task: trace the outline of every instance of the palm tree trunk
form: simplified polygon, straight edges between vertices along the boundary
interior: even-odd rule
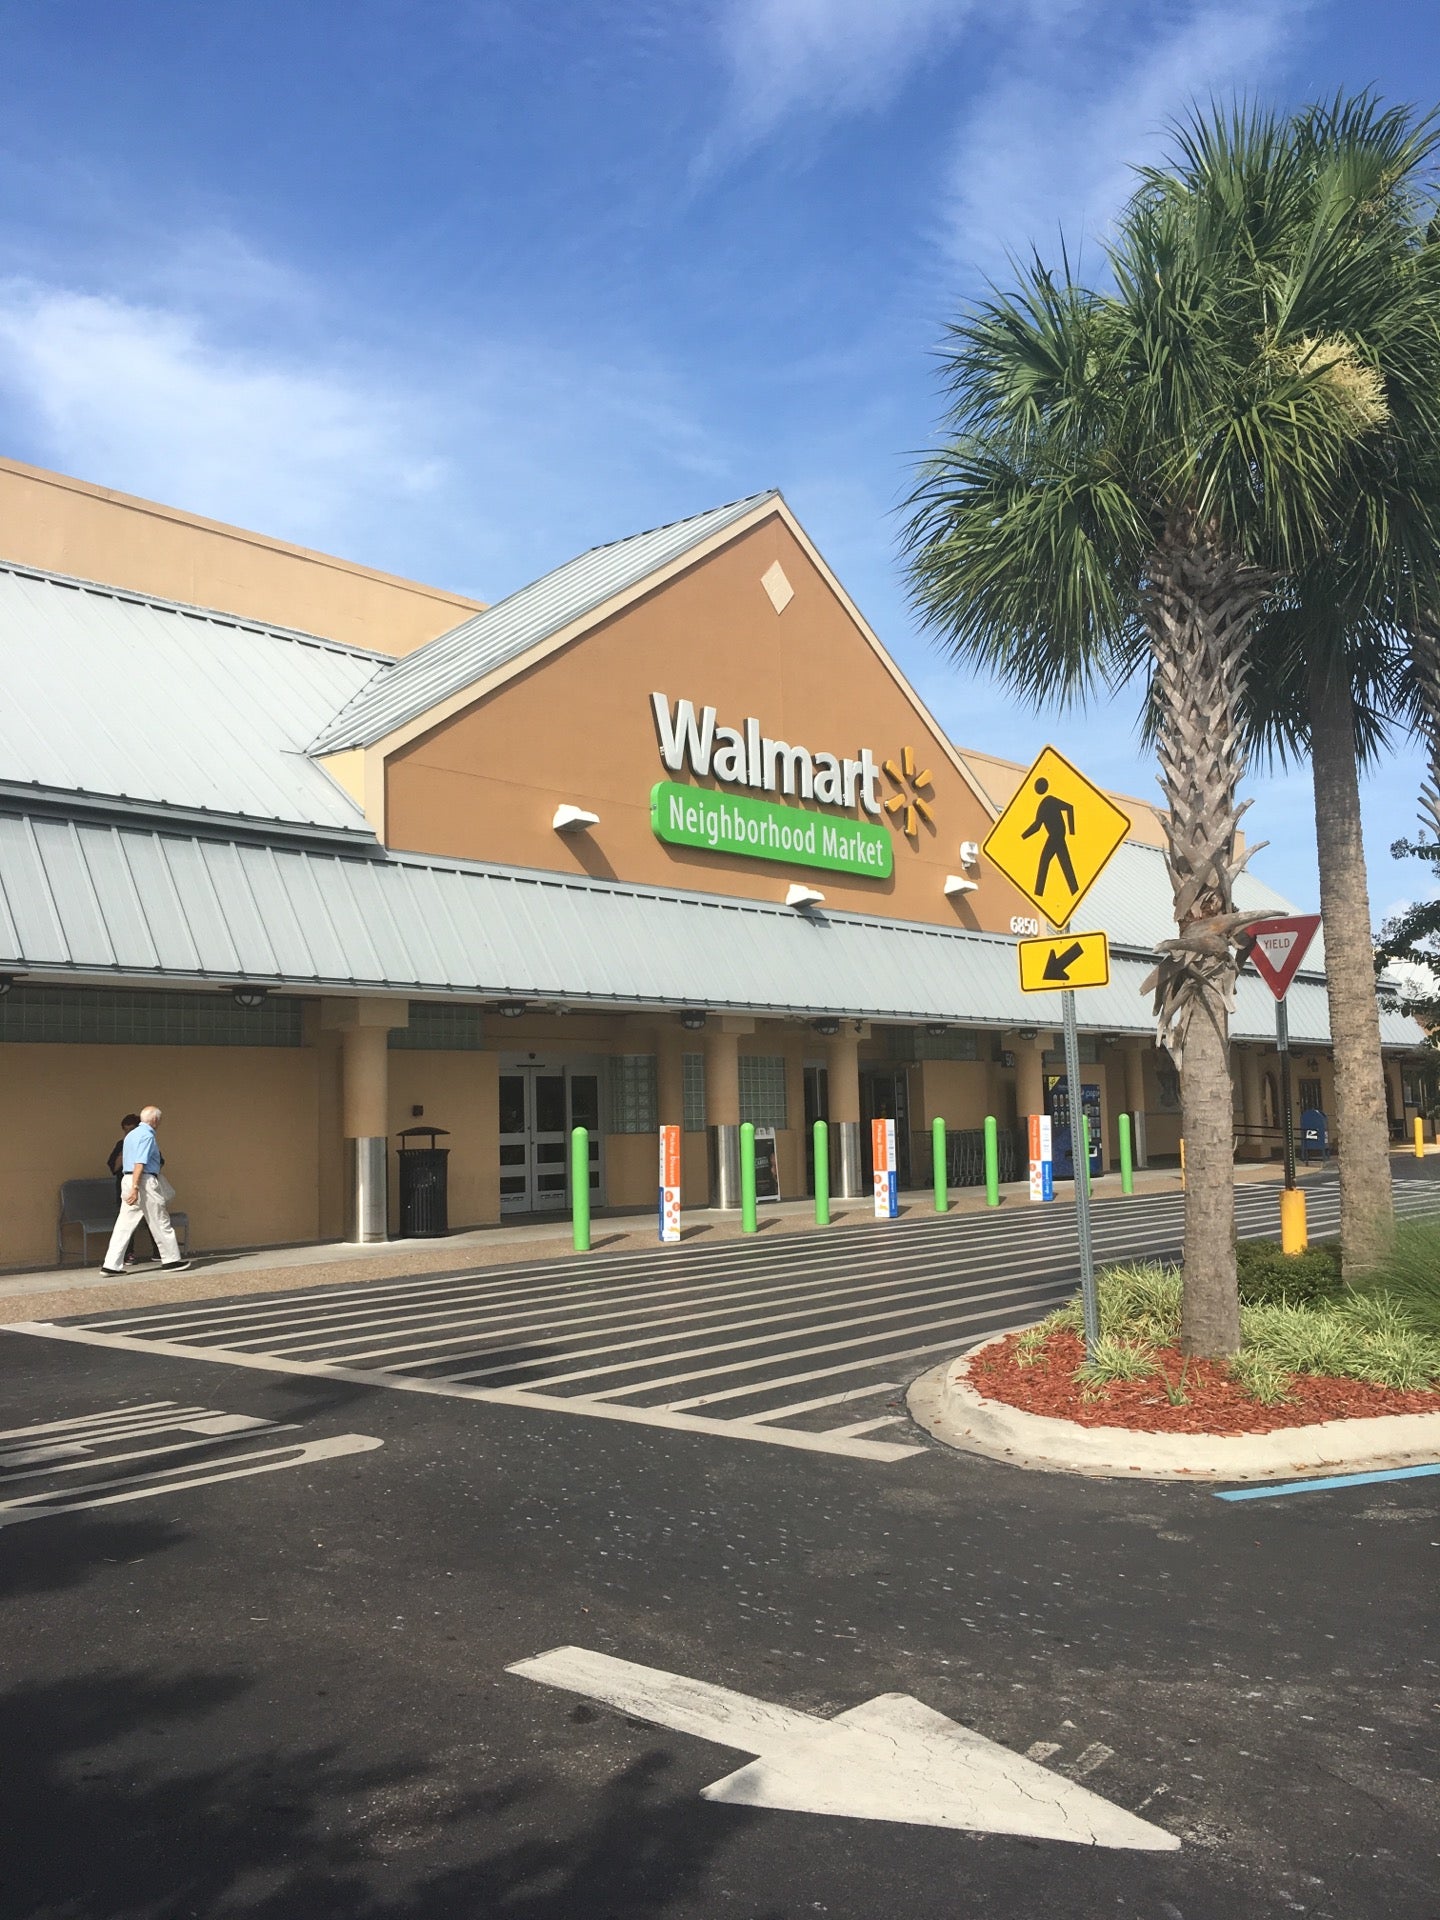
[[[1240,1343],[1239,1308],[1235,1255],[1234,1134],[1227,1023],[1200,1012],[1191,1024],[1184,1048],[1184,1068],[1181,1076],[1182,1118],[1186,1148],[1182,1352],[1212,1358],[1236,1352]]]
[[[1190,516],[1182,515],[1171,525],[1151,564],[1145,610],[1152,654],[1157,746],[1166,799],[1167,860],[1174,896],[1177,936],[1159,944],[1160,964],[1152,978],[1159,1037],[1180,1068],[1186,1166],[1182,1349],[1197,1356],[1219,1357],[1238,1351],[1240,1335],[1235,1247],[1233,1098],[1230,1074],[1228,1021],[1238,969],[1234,939],[1246,916],[1234,912],[1233,881],[1245,861],[1235,853],[1244,767],[1239,719],[1251,623],[1265,585],[1258,572],[1222,549]]]
[[[1389,1248],[1394,1232],[1388,1128],[1374,968],[1374,952],[1361,822],[1352,694],[1347,675],[1316,673],[1311,685],[1311,741],[1321,908],[1324,928],[1330,1027],[1333,1048],[1340,1179],[1342,1268],[1347,1278],[1375,1266]]]

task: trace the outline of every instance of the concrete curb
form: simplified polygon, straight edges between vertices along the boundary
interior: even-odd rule
[[[1105,1477],[1244,1482],[1324,1472],[1365,1471],[1440,1462],[1440,1412],[1317,1423],[1250,1436],[1146,1434],[1118,1427],[1089,1427],[1024,1411],[980,1395],[967,1381],[969,1363],[990,1341],[923,1374],[909,1389],[908,1404],[914,1421],[945,1445],[1026,1469]]]

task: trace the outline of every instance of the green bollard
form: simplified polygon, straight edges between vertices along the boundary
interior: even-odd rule
[[[828,1123],[822,1119],[817,1119],[813,1126],[815,1204],[815,1221],[818,1226],[830,1225],[830,1194],[828,1148]]]
[[[989,1207],[997,1207],[1000,1203],[999,1180],[998,1126],[995,1116],[987,1116],[984,1123],[984,1145],[986,1200]]]
[[[755,1147],[755,1131],[753,1123],[745,1122],[740,1127],[741,1220],[742,1233],[753,1234],[757,1229]]]
[[[946,1152],[946,1124],[943,1118],[937,1116],[932,1123],[934,1202],[934,1211],[942,1213],[948,1210],[947,1159]]]
[[[1118,1117],[1119,1150],[1122,1194],[1130,1195],[1134,1192],[1131,1134],[1131,1120],[1128,1113],[1122,1112]]]
[[[589,1251],[591,1244],[591,1219],[589,1137],[587,1128],[578,1125],[571,1132],[571,1180],[573,1239],[574,1251]]]
[[[1088,1116],[1082,1114],[1082,1140],[1083,1150],[1082,1161],[1083,1173],[1087,1195],[1092,1189],[1090,1166],[1090,1134]]]

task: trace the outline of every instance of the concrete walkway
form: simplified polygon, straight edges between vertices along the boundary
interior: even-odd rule
[[[154,1262],[134,1269],[131,1276],[119,1281],[78,1265],[10,1274],[0,1279],[0,1307],[6,1320],[54,1318],[160,1304],[435,1273],[472,1272],[480,1268],[573,1255],[568,1217],[539,1222],[465,1230],[437,1239],[400,1240],[365,1246],[336,1242],[195,1254],[189,1272],[166,1276]],[[657,1243],[653,1212],[596,1211],[592,1229],[592,1250],[610,1252],[663,1251]],[[687,1246],[741,1237],[739,1213],[696,1209],[682,1216],[682,1237]],[[761,1233],[824,1232],[814,1225],[813,1200],[764,1203],[759,1209]],[[832,1223],[883,1230],[893,1223],[876,1220],[868,1199],[831,1203]],[[1177,1192],[1182,1184],[1178,1168],[1137,1171],[1134,1181],[1136,1195]],[[901,1195],[900,1218],[915,1223],[936,1217],[928,1189]],[[961,1188],[950,1193],[950,1213],[986,1213],[984,1188]],[[1029,1205],[1027,1181],[1002,1185],[1000,1213]],[[1278,1170],[1272,1164],[1238,1165],[1237,1186],[1276,1179]],[[1119,1174],[1105,1174],[1093,1184],[1096,1197],[1120,1196]],[[1319,1169],[1301,1174],[1302,1181],[1327,1177]],[[1063,1189],[1056,1204],[1069,1205]]]

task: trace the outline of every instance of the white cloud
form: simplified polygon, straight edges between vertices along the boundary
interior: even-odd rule
[[[464,335],[379,343],[358,339],[318,286],[233,236],[202,234],[147,263],[143,295],[28,279],[0,280],[0,438],[7,453],[211,516],[494,597],[584,547],[746,491],[751,475],[733,472],[723,438],[701,417],[684,385],[652,356],[606,353],[601,345]]]
[[[729,76],[729,93],[721,125],[704,155],[708,165],[758,144],[792,115],[811,112],[834,115],[876,110],[889,102],[913,67],[964,34],[976,4],[994,9],[998,0],[729,0],[718,21],[719,48]]]
[[[1191,4],[1166,20],[1151,0],[1116,0],[1102,12],[1082,6],[1030,17],[1001,61],[1006,74],[987,89],[959,131],[942,208],[942,243],[953,267],[990,274],[1002,269],[1006,256],[1035,246],[1053,258],[1061,230],[1072,250],[1083,237],[1102,233],[1133,184],[1132,166],[1159,153],[1166,124],[1213,94],[1250,91],[1293,48],[1293,32],[1308,0],[1236,0],[1235,4]]]
[[[429,493],[445,471],[396,400],[364,388],[333,368],[271,360],[242,348],[222,346],[197,314],[35,283],[0,282],[0,389],[60,466],[250,524],[304,526],[312,539],[339,523],[358,486],[394,497]]]

